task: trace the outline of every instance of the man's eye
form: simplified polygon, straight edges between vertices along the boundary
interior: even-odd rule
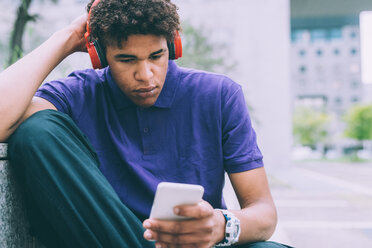
[[[120,62],[127,63],[134,62],[134,59],[121,59]]]
[[[162,55],[154,55],[150,57],[152,60],[156,60],[160,58],[161,58]]]

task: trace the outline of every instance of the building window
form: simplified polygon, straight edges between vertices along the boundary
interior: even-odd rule
[[[355,103],[359,102],[359,98],[355,96],[353,98],[352,96],[351,102]]]
[[[332,28],[334,29],[330,29],[329,32],[329,37],[331,40],[334,39],[341,39],[342,37],[342,29],[340,28]]]
[[[301,51],[300,49],[298,53],[300,57],[304,57],[306,55],[306,51],[303,49],[301,49]]]
[[[326,30],[322,29],[314,29],[310,31],[311,40],[312,42],[320,40],[326,40],[327,38],[327,34]]]
[[[307,70],[306,66],[303,65],[299,67],[299,72],[303,74],[305,74]]]
[[[293,30],[291,33],[291,39],[292,43],[295,43],[303,41],[308,41],[309,39],[309,32],[306,30]]]
[[[353,32],[350,32],[350,37],[351,39],[355,39],[357,37],[357,33],[355,31],[351,31]]]
[[[321,49],[317,49],[316,51],[316,55],[319,57],[321,57],[323,55],[323,51]]]
[[[355,56],[358,52],[356,48],[351,48],[350,50],[350,54],[353,56]]]
[[[356,89],[360,86],[359,85],[358,81],[352,81],[350,85],[351,85],[351,88]]]
[[[342,98],[340,97],[336,97],[335,99],[335,103],[339,105],[343,104],[342,103]]]
[[[337,48],[333,50],[333,54],[336,56],[340,55],[340,50]]]

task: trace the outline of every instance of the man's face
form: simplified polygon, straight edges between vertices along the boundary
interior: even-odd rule
[[[110,45],[106,47],[106,55],[108,63],[110,66],[112,75],[117,84],[127,97],[137,105],[143,107],[150,107],[155,103],[163,87],[165,80],[167,71],[169,54],[166,39],[163,37],[152,35],[130,35],[127,40],[122,42],[122,47],[120,48],[114,45]]]

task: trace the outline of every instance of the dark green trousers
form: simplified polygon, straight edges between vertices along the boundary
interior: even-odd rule
[[[96,153],[86,138],[69,117],[61,112],[50,110],[45,110],[36,113],[22,123],[8,140],[9,159],[24,192],[27,213],[33,233],[38,239],[48,247],[54,248],[61,247],[71,248],[76,247],[87,247],[91,248],[100,247],[108,248],[125,247],[154,247],[154,243],[146,241],[143,237],[144,230],[140,221],[120,200],[116,193],[100,171]],[[243,247],[256,248],[274,248],[285,247],[276,243],[268,242],[260,242]]]
[[[49,247],[108,247],[153,247],[154,245],[143,238],[144,230],[140,221],[121,201],[111,186],[98,168],[99,162],[93,149],[85,137],[67,115],[53,110],[44,110],[34,114],[21,125],[9,139],[9,160],[25,191],[26,204],[32,229],[37,237]]]
[[[270,241],[266,241],[264,242],[258,242],[247,244],[240,245],[236,246],[230,246],[228,247],[239,248],[293,248],[293,247],[285,245],[275,242]]]

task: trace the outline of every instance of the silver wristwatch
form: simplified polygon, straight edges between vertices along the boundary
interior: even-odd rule
[[[229,246],[238,242],[241,230],[240,226],[240,222],[238,218],[231,212],[227,210],[221,209],[220,209],[225,218],[226,223],[225,226],[225,238],[220,242],[215,245],[215,247],[218,247]]]

